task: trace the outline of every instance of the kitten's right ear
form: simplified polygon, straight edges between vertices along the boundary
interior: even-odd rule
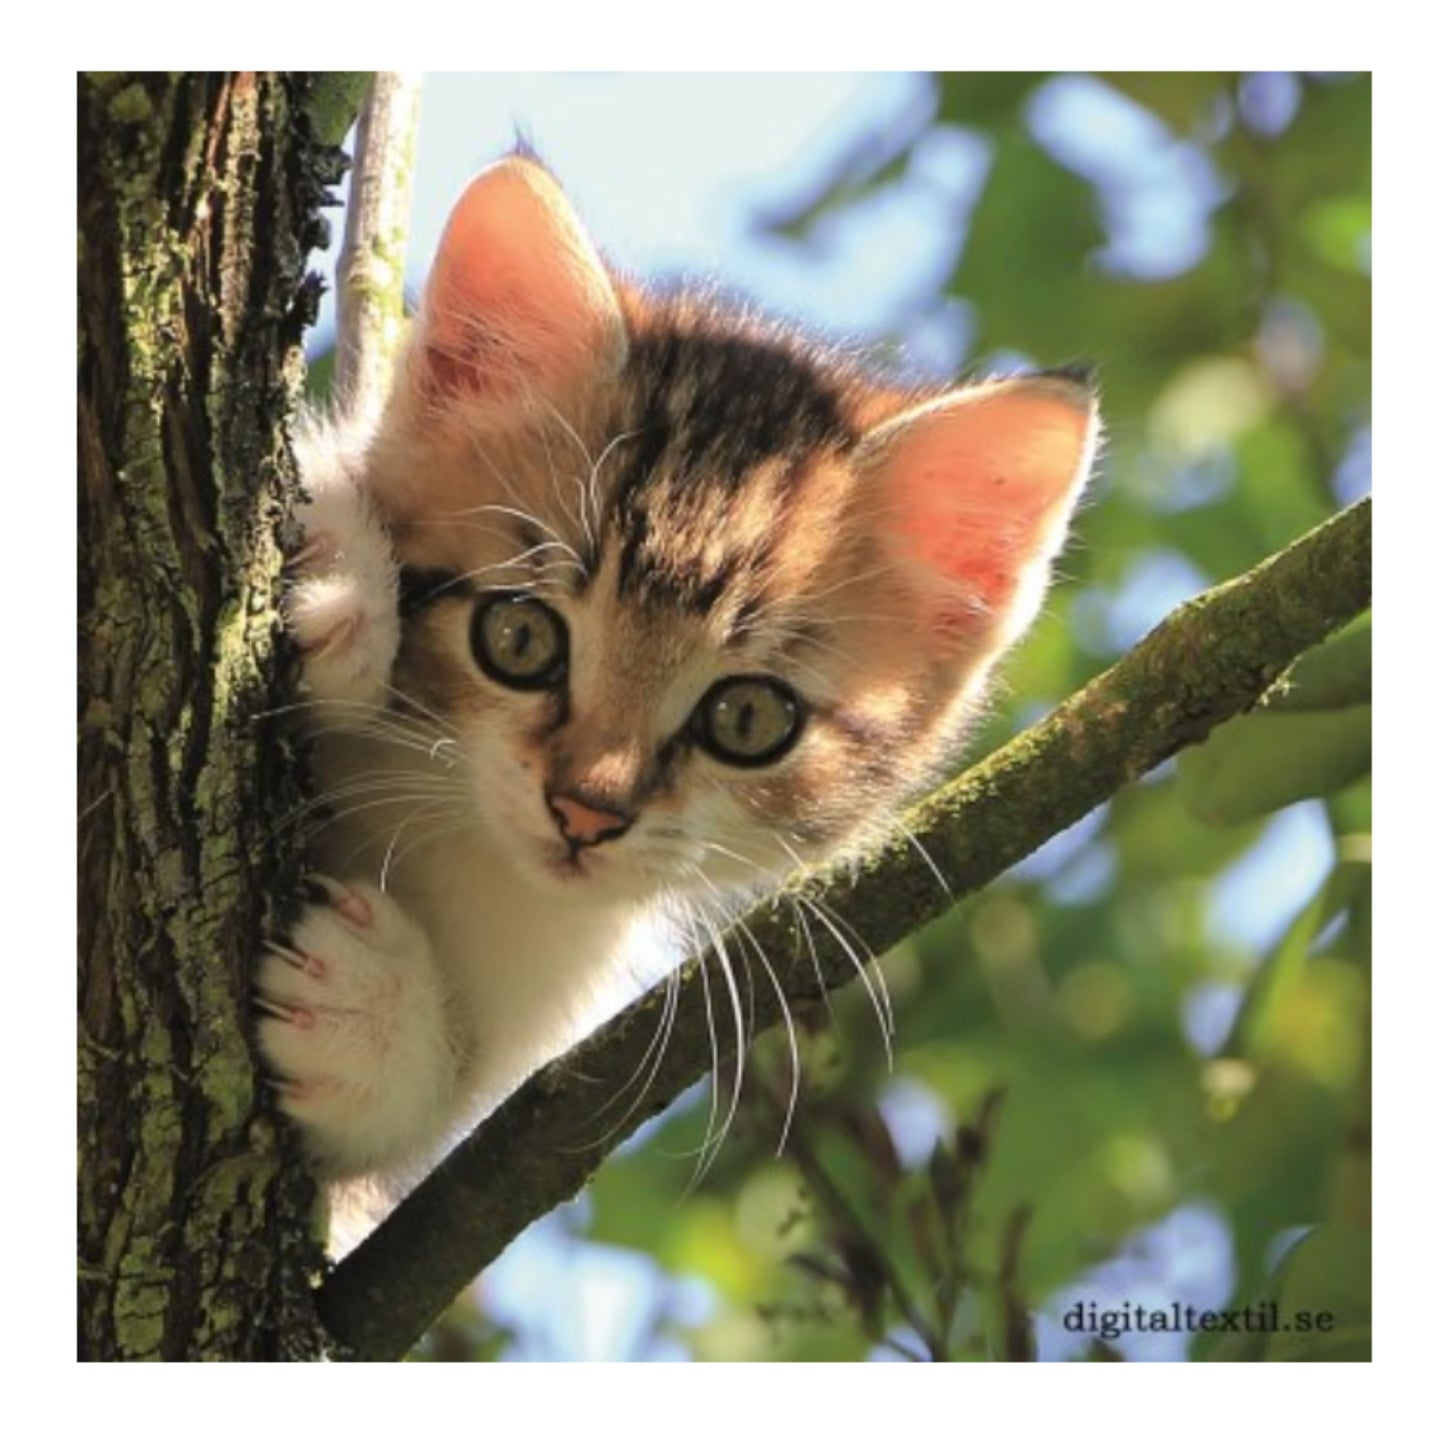
[[[511,156],[472,179],[451,212],[426,287],[412,359],[412,380],[432,402],[459,395],[506,403],[531,393],[554,394],[582,375],[618,367],[626,350],[626,332],[617,295],[600,257],[558,184],[542,167],[526,157]]]

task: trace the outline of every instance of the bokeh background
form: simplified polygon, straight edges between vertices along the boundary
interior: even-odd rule
[[[1367,1358],[1369,1353],[1369,621],[1317,655],[1290,708],[1237,722],[1100,809],[986,891],[880,960],[893,1022],[885,1041],[871,992],[857,985],[799,1024],[804,1066],[800,1108],[779,1145],[792,1063],[780,1039],[756,1040],[732,1126],[718,1141],[711,1088],[704,1084],[620,1149],[582,1198],[532,1227],[416,1352],[421,1359]],[[1370,78],[1359,74],[859,74],[436,75],[424,84],[408,283],[417,294],[451,202],[469,176],[523,138],[554,168],[611,262],[638,277],[706,279],[914,377],[939,378],[1085,360],[1098,365],[1109,446],[1044,618],[1007,667],[1008,689],[969,752],[978,757],[1091,678],[1185,598],[1244,570],[1370,489]],[[1225,1308],[1262,1303],[1331,1314],[1329,1330],[1234,1333],[1108,1330],[1102,1312],[1127,1306]],[[330,347],[328,306],[312,338],[316,359]]]

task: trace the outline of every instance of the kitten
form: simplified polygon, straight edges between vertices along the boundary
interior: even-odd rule
[[[314,428],[299,439],[306,535],[288,605],[329,819],[315,846],[325,877],[290,938],[260,961],[260,1045],[319,1173],[334,1179],[416,1166],[637,990],[628,948],[675,901],[692,895],[703,907],[854,844],[949,762],[997,660],[1033,620],[1090,466],[1098,427],[1092,395],[1080,381],[1054,373],[927,392],[896,389],[778,328],[696,297],[651,298],[608,271],[553,178],[529,158],[511,157],[474,179],[452,212],[384,413],[374,422]]]

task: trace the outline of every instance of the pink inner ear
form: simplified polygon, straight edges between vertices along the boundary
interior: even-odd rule
[[[1092,402],[1082,390],[1046,379],[1026,379],[954,394],[883,425],[878,440],[883,449],[882,482],[892,496],[897,540],[906,554],[942,584],[934,598],[934,621],[949,630],[978,625],[982,614],[999,615],[1013,607],[1024,584],[1053,557],[1062,544],[1071,508],[1088,476],[1095,429]]]
[[[539,166],[518,157],[492,167],[471,182],[450,215],[428,283],[420,322],[424,384],[446,394],[469,392],[505,397],[533,387],[551,391],[615,352],[622,334],[621,312],[603,264],[559,187]]]

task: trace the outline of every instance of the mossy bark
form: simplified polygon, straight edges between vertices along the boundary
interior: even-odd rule
[[[300,334],[315,306],[302,271],[340,155],[314,137],[307,79],[269,74],[144,74],[85,75],[79,79],[79,1121],[79,1355],[90,1360],[313,1357],[324,1347],[308,1298],[318,1258],[311,1237],[312,1190],[273,1123],[247,1040],[249,977],[271,897],[286,896],[295,838],[270,826],[296,799],[292,765],[264,715],[277,702],[279,539],[292,465],[282,429],[301,380]]]

